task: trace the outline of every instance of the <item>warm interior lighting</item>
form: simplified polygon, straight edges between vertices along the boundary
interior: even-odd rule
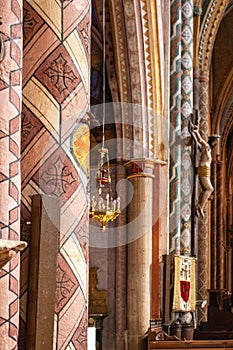
[[[121,213],[120,208],[120,196],[114,199],[112,193],[112,184],[110,170],[109,162],[108,149],[103,147],[99,150],[98,169],[96,179],[96,186],[97,190],[96,195],[91,196],[91,204],[89,213],[89,217],[99,222],[101,229],[105,231],[106,224],[110,221],[114,221],[119,215]]]
[[[91,203],[89,213],[89,217],[99,222],[102,231],[105,231],[106,225],[109,221],[114,221],[119,215],[121,213],[120,208],[120,196],[114,199],[112,193],[112,184],[110,170],[108,149],[105,146],[105,116],[106,112],[105,107],[105,95],[106,93],[105,88],[106,82],[105,73],[105,50],[106,52],[105,43],[105,0],[103,0],[103,65],[103,120],[102,141],[102,145],[99,151],[98,164],[98,168],[96,178],[96,189],[97,187],[96,195],[91,196]]]

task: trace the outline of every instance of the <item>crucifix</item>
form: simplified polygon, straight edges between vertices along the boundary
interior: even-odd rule
[[[214,189],[211,183],[210,177],[211,163],[212,159],[211,150],[218,142],[219,135],[212,135],[208,137],[208,142],[202,136],[199,129],[199,124],[198,117],[196,114],[195,119],[196,119],[193,123],[190,119],[189,126],[189,131],[194,141],[194,153],[193,151],[194,159],[194,172],[195,170],[194,179],[194,184],[196,183],[196,174],[198,176],[202,189],[196,204],[196,190],[194,193],[195,215],[203,217],[204,219],[205,215],[205,209],[207,202],[214,190]],[[197,153],[199,150],[199,157],[198,164],[196,167],[197,157]],[[196,189],[194,185],[194,189]]]

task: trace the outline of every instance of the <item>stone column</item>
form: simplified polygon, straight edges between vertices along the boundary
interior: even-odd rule
[[[203,219],[201,217],[198,221],[198,284],[198,291],[197,289],[198,298],[202,300],[207,300],[207,290],[209,286],[208,272],[209,270],[208,260],[209,246],[209,238],[208,215],[208,209],[206,215]],[[200,118],[199,122],[201,135],[206,140],[208,140],[208,129],[209,97],[208,93],[209,81],[209,77],[208,72],[200,72],[199,102],[200,114]],[[198,316],[200,322],[207,322],[207,308],[206,306],[203,308],[198,308]]]
[[[88,295],[88,266],[89,212],[88,208],[87,187],[89,143],[89,128],[86,123],[87,117],[86,112],[89,108],[90,74],[90,42],[91,4],[89,0],[57,1],[24,1],[24,48],[22,137],[22,217],[31,220],[31,196],[38,193],[56,197],[59,203],[59,222],[55,223],[58,227],[59,242],[57,255],[56,286],[56,302],[54,306],[54,330],[53,349],[74,349],[87,348],[87,333],[88,317],[87,313]],[[43,198],[43,205],[51,216],[49,204]],[[26,305],[22,302],[24,319],[26,314]]]
[[[128,340],[128,350],[139,350],[144,349],[145,336],[150,324],[151,310],[151,286],[152,242],[152,225],[153,181],[154,176],[153,171],[154,165],[152,161],[143,160],[133,160],[126,164],[128,168],[128,178],[133,187],[133,197],[129,205],[128,214],[128,259],[127,282],[127,318]]]
[[[181,92],[182,96],[181,103],[181,126],[183,143],[181,149],[181,220],[182,218],[181,227],[181,254],[191,254],[191,208],[192,186],[192,176],[191,147],[185,144],[185,138],[189,137],[188,124],[190,116],[193,111],[193,0],[186,1],[182,1],[182,50],[181,67],[182,71],[181,82]]]
[[[161,304],[160,285],[161,281],[160,270],[160,258],[159,254],[160,246],[160,240],[161,220],[160,215],[161,205],[160,201],[163,194],[161,192],[161,183],[160,174],[161,166],[156,163],[154,173],[155,177],[153,183],[153,214],[154,220],[153,218],[152,237],[152,260],[151,273],[152,277],[151,296],[151,315],[150,319],[151,321],[151,325],[157,326],[161,326],[161,320],[160,316]]]
[[[211,203],[211,260],[212,262],[216,262],[217,260],[217,252],[216,248],[217,234],[217,216],[218,218],[217,209],[217,199],[216,192],[214,193],[213,199]],[[217,191],[217,164],[215,159],[213,162],[212,160],[211,175],[211,181],[215,191]],[[217,263],[212,263],[211,265],[211,276],[210,283],[211,281],[210,288],[214,291],[217,287],[216,265],[216,264]]]
[[[200,19],[202,11],[200,4],[198,5],[194,0],[194,6],[193,29],[193,110],[195,121],[196,122],[199,115],[199,88],[200,84],[199,82],[200,78],[199,61],[198,53],[199,45]],[[198,177],[196,173],[197,161],[197,150],[195,145],[192,150],[193,162],[193,183],[192,206],[192,220],[191,224],[192,228],[191,227],[192,239],[192,256],[195,256],[198,260],[198,231],[197,218],[194,209],[196,205],[197,196],[198,192]]]
[[[20,140],[20,120],[22,96],[21,76],[22,68],[22,0],[14,2],[10,1],[0,0],[0,6],[2,19],[1,32],[1,36],[5,49],[5,54],[0,64],[0,74],[1,78],[0,87],[0,160],[0,220],[2,232],[2,238],[6,240],[19,240],[20,236]],[[19,321],[19,254],[2,268],[0,279],[0,348],[6,350],[17,349]]]
[[[125,343],[126,337],[127,321],[127,285],[126,287],[127,275],[127,246],[122,242],[117,240],[117,226],[116,229],[116,304],[116,350],[123,350],[126,348]],[[125,236],[126,234],[127,226],[127,221],[126,200],[127,192],[126,181],[125,185],[121,192],[121,204],[124,208],[119,216],[117,220],[118,225],[125,228]],[[126,179],[126,170],[124,166],[118,164],[117,169],[117,181],[120,181]]]
[[[217,212],[216,210],[217,218],[217,227],[216,244],[217,256],[217,260],[215,260],[216,264],[216,285],[217,289],[221,290],[225,288],[225,248],[223,224],[223,184],[222,186],[223,180],[223,170],[222,161],[218,160],[217,161],[217,187],[216,191],[217,201]]]
[[[232,237],[233,233],[233,197],[231,192],[232,190],[230,187],[230,193],[228,194],[227,203],[227,234],[228,254],[227,263],[228,267],[228,275],[226,288],[230,291],[232,290],[233,284],[233,268],[232,270],[233,262],[233,256],[232,252],[233,248],[233,241]]]
[[[170,181],[169,185],[170,189],[169,199],[170,197],[169,210],[169,233],[171,237],[169,241],[171,246],[169,248],[171,254],[175,253],[180,254],[180,229],[181,223],[180,214],[181,188],[180,190],[181,164],[181,147],[180,143],[181,131],[181,48],[182,2],[181,0],[173,0],[170,7],[171,15],[171,41],[170,45],[171,49],[170,56],[171,56],[170,69],[170,165],[169,169],[170,177]]]

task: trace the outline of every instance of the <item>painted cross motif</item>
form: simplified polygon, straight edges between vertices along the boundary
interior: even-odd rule
[[[61,53],[60,53],[58,57],[53,61],[52,61],[50,66],[46,69],[44,73],[47,75],[53,84],[59,92],[60,93],[62,93],[65,89],[69,89],[69,88],[78,78],[74,73],[68,63],[64,58]]]
[[[57,267],[57,272],[56,291],[56,304],[57,302],[56,308],[57,312],[69,299],[69,297],[73,294],[75,287],[76,289],[76,284],[71,280],[71,276],[68,275],[66,271],[64,271],[62,267],[59,264]]]
[[[59,157],[55,163],[54,163],[52,167],[45,171],[44,172],[40,178],[43,182],[45,182],[48,187],[46,191],[59,197],[66,192],[72,183],[76,181],[72,173],[68,168],[67,166],[63,166],[65,165]]]
[[[24,19],[23,24],[23,28],[24,40],[33,33],[34,29],[34,28],[38,22],[36,20],[29,11],[30,10],[24,9],[24,13],[23,15]]]

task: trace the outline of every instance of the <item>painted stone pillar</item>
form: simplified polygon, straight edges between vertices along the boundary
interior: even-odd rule
[[[215,194],[211,203],[211,259],[212,263],[217,261],[217,251],[216,247],[217,237],[217,222],[219,217],[217,213],[217,198],[216,194]],[[215,190],[217,190],[217,163],[215,159],[213,162],[212,160],[211,173],[211,182]],[[214,290],[217,288],[216,263],[211,264],[211,271],[210,288]]]
[[[209,245],[208,241],[209,237],[208,226],[208,211],[204,218],[200,218],[198,221],[198,288],[197,292],[199,300],[207,300],[207,291],[209,284],[208,274],[209,268],[208,261]],[[208,140],[208,117],[209,109],[208,104],[209,99],[208,97],[209,77],[208,72],[200,72],[200,83],[199,98],[200,118],[199,122],[201,135],[206,140]],[[207,322],[207,305],[203,308],[198,308],[198,317],[200,322]]]
[[[233,223],[233,201],[232,190],[230,187],[230,192],[228,193],[227,200],[227,255],[226,262],[227,270],[226,274],[227,278],[226,283],[226,289],[230,291],[232,290],[233,285],[232,280],[233,282],[233,273],[232,269],[233,263],[232,265],[233,257],[232,253],[233,245],[232,235]]]
[[[151,275],[152,253],[152,225],[153,177],[154,179],[153,170],[154,166],[153,162],[144,160],[133,160],[126,164],[128,168],[128,178],[133,187],[133,197],[129,205],[128,212],[128,259],[127,282],[127,319],[128,341],[128,350],[139,350],[144,349],[145,337],[150,325],[151,309]]]
[[[0,76],[1,76],[0,89],[0,152],[0,220],[2,232],[2,238],[8,240],[19,240],[20,236],[20,140],[20,119],[22,96],[21,74],[22,68],[22,1],[10,1],[0,0],[0,6],[2,19],[1,32],[1,37],[5,47],[5,55],[0,63]],[[19,321],[19,254],[2,268],[0,276],[0,348],[6,350],[17,349]]]
[[[153,218],[152,237],[152,259],[151,274],[152,278],[151,297],[151,319],[150,317],[151,326],[155,325],[161,326],[161,317],[160,313],[161,309],[161,298],[160,291],[161,293],[160,285],[161,281],[160,268],[160,243],[161,221],[160,213],[161,211],[161,201],[157,200],[163,196],[161,186],[161,165],[157,164],[156,163],[154,171],[154,175],[155,177],[153,183],[153,212],[154,220]]]
[[[218,160],[217,161],[217,187],[216,191],[217,201],[217,224],[216,247],[217,252],[216,269],[216,282],[217,280],[216,286],[218,290],[221,290],[225,288],[225,250],[224,246],[225,246],[224,238],[223,217],[223,185],[222,187],[223,179],[223,166],[222,161]]]
[[[170,192],[169,196],[170,200],[169,217],[170,218],[169,229],[171,246],[169,247],[170,253],[180,254],[180,228],[181,224],[180,215],[180,209],[181,191],[180,187],[181,159],[181,148],[180,144],[181,130],[181,59],[181,36],[182,14],[182,0],[173,0],[170,7],[171,15],[171,41],[170,45],[171,49],[170,56],[171,56],[170,71],[170,165],[169,169],[170,177],[170,184],[169,182]]]
[[[189,255],[191,254],[191,209],[192,185],[192,175],[193,171],[191,159],[191,146],[185,145],[185,138],[189,136],[188,125],[192,111],[193,113],[193,1],[182,0],[182,50],[181,67],[182,71],[181,84],[181,92],[182,96],[181,103],[181,124],[183,144],[181,150],[181,220],[182,218],[181,226],[181,253]]]
[[[22,137],[22,222],[31,221],[31,196],[37,194],[44,194],[58,198],[60,211],[59,222],[54,223],[59,229],[59,248],[57,254],[56,304],[54,306],[54,344],[53,349],[82,349],[87,348],[87,329],[88,319],[87,314],[88,292],[88,239],[89,221],[88,200],[86,190],[87,186],[89,141],[89,129],[86,123],[87,118],[86,112],[89,107],[90,55],[90,41],[91,5],[89,0],[58,1],[24,1],[24,51],[23,94]],[[26,315],[26,303],[22,301],[22,314]],[[44,206],[50,215],[49,207],[45,201]],[[26,300],[27,290],[23,298]]]
[[[197,118],[199,114],[199,97],[200,81],[199,83],[200,77],[199,60],[198,53],[199,45],[200,19],[202,11],[202,7],[195,2],[194,3],[193,30],[193,109],[194,119],[197,123]],[[192,219],[191,223],[192,245],[191,244],[192,252],[192,256],[195,256],[198,260],[198,227],[197,223],[198,219],[194,209],[196,205],[196,201],[198,197],[198,187],[199,181],[198,177],[196,173],[197,163],[197,150],[195,146],[193,141],[192,143],[193,147],[192,151],[193,167],[193,182],[192,205]]]

